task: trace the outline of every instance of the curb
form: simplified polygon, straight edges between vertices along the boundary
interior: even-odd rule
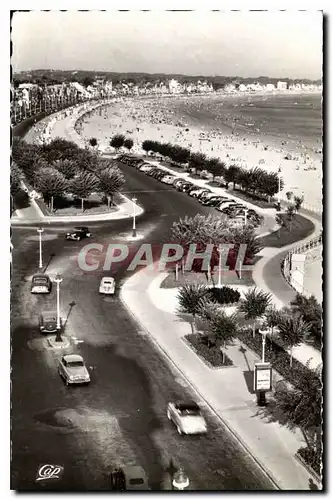
[[[213,413],[222,423],[230,434],[235,438],[238,443],[252,459],[270,481],[276,490],[281,490],[281,489],[270,470],[253,454],[251,450],[241,438],[224,419],[224,418],[220,416],[205,398],[200,391],[184,373],[181,368],[177,365],[169,355],[147,329],[143,324],[141,320],[136,317],[127,304],[123,297],[123,291],[121,288],[119,295],[122,303],[135,321],[141,325],[142,330],[146,332],[147,337],[149,337],[153,343],[176,370],[188,384],[195,393],[203,400]]]
[[[55,340],[56,336],[47,338],[47,343],[51,348],[59,350],[68,348],[71,344],[70,340],[64,336],[62,336],[62,342],[56,342]]]
[[[321,487],[320,489],[322,489],[321,483],[321,479],[318,475],[313,469],[310,465],[309,466],[297,451],[294,456],[304,468],[308,471]]]

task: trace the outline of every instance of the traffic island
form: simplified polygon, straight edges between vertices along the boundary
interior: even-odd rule
[[[62,341],[58,341],[56,340],[56,336],[51,336],[47,338],[47,343],[51,348],[58,349],[64,349],[68,348],[71,344],[70,339],[65,336],[62,335],[61,340]]]

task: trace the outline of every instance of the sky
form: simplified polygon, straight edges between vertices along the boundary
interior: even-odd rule
[[[16,12],[12,19],[12,39],[13,45],[12,64],[14,72],[33,69],[88,70],[120,72],[171,73],[191,75],[256,77],[260,76],[317,79],[322,78],[322,15],[320,11],[218,12],[201,11],[185,12],[150,11],[146,12],[138,11],[122,12],[109,10],[105,12],[99,11],[80,12],[76,11]]]

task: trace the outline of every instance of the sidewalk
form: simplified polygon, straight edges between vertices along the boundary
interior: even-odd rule
[[[116,212],[98,214],[71,216],[45,216],[40,210],[37,204],[32,199],[32,205],[24,209],[20,210],[20,214],[16,217],[11,217],[11,225],[18,225],[36,223],[62,223],[72,222],[73,224],[80,223],[95,222],[113,220],[129,219],[133,217],[133,202],[128,198],[120,193],[124,200],[122,204],[118,205]],[[144,212],[143,208],[136,204],[135,213],[137,217],[141,216]],[[31,210],[33,204],[38,207],[39,212]]]
[[[186,335],[191,333],[190,325],[175,315],[156,308],[151,299],[158,300],[156,292],[164,275],[157,277],[153,280],[142,270],[126,281],[121,290],[120,296],[123,302],[167,357],[170,363],[179,370],[191,386],[207,404],[223,421],[229,430],[242,444],[255,460],[278,485],[282,490],[308,490],[310,475],[294,456],[297,450],[305,444],[299,432],[292,432],[276,423],[268,423],[258,415],[256,398],[251,389],[253,363],[260,360],[250,350],[240,351],[240,345],[237,341],[226,352],[235,364],[231,368],[212,369],[203,362],[182,339]],[[279,375],[274,371],[273,379],[278,381]]]

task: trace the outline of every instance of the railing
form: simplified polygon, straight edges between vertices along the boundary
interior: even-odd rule
[[[322,244],[322,232],[319,236],[301,245],[295,246],[292,251],[288,253],[281,263],[281,267],[282,273],[284,277],[289,284],[294,290],[298,291],[293,284],[294,280],[291,279],[292,257],[295,254],[303,254],[308,252],[316,248]],[[302,283],[297,283],[303,291],[303,295],[307,291],[306,295],[311,295],[310,291],[305,290]]]

